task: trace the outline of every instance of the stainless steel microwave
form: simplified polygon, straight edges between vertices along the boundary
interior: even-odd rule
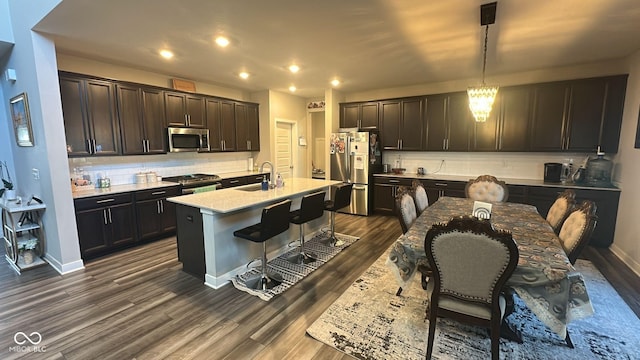
[[[169,152],[208,151],[210,150],[209,139],[209,129],[182,128],[174,127],[168,127],[168,144]]]

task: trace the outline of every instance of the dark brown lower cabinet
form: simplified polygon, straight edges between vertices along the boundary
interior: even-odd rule
[[[177,196],[180,192],[180,186],[175,186],[109,195],[105,195],[79,199],[75,199],[76,220],[81,253],[81,257],[85,260],[108,254],[121,249],[138,244],[139,242],[162,238],[174,234],[176,229],[176,223],[175,204],[166,201],[166,197]]]
[[[614,236],[620,193],[619,191],[602,190],[594,189],[573,189],[576,193],[576,200],[578,204],[584,200],[589,200],[594,201],[597,207],[596,215],[598,216],[598,220],[589,244],[598,247],[607,247],[611,245],[614,239]],[[545,218],[556,197],[566,188],[556,187],[528,187],[528,191],[526,203],[536,206],[540,214]]]
[[[156,238],[172,233],[176,230],[176,207],[175,203],[167,202],[167,197],[177,196],[181,193],[178,186],[169,188],[161,188],[150,190],[140,191],[136,193],[136,213],[138,221],[138,234],[140,240],[144,240]]]
[[[136,242],[135,210],[132,193],[103,196],[75,200],[77,226],[82,258],[88,259],[105,254],[116,249],[123,248]]]
[[[576,199],[577,203],[587,200],[595,201],[597,209],[598,220],[589,245],[600,247],[608,247],[613,243],[619,201],[620,191],[612,190],[567,187],[573,189],[576,193]],[[529,204],[536,207],[541,216],[545,218],[551,206],[561,192],[565,190],[565,187],[548,186],[508,185],[509,193],[508,202]],[[410,186],[413,179],[402,177],[374,177],[374,208],[377,213],[395,214],[395,194],[399,185]],[[423,179],[422,182],[427,192],[429,204],[433,204],[440,196],[465,197],[465,190],[466,182],[429,179]]]

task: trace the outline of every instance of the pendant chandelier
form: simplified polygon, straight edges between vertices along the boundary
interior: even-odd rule
[[[482,82],[481,86],[469,87],[467,91],[469,99],[469,107],[477,123],[478,122],[486,122],[491,110],[499,88],[497,85],[485,85],[485,75],[487,51],[488,34],[489,24],[495,23],[495,18],[497,5],[497,1],[492,3],[481,5],[481,25],[485,27],[485,35],[483,53]]]

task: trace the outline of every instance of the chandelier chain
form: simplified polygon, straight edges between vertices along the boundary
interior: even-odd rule
[[[485,25],[485,35],[483,53],[483,59],[482,78],[482,84],[484,87],[485,83],[485,73],[486,67],[487,51],[488,37],[488,33],[489,25]]]

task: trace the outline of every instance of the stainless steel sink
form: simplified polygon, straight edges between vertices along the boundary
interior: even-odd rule
[[[261,189],[261,183],[257,183],[259,184],[254,184],[250,185],[242,186],[235,188],[236,190],[247,191],[247,192],[260,191]]]

